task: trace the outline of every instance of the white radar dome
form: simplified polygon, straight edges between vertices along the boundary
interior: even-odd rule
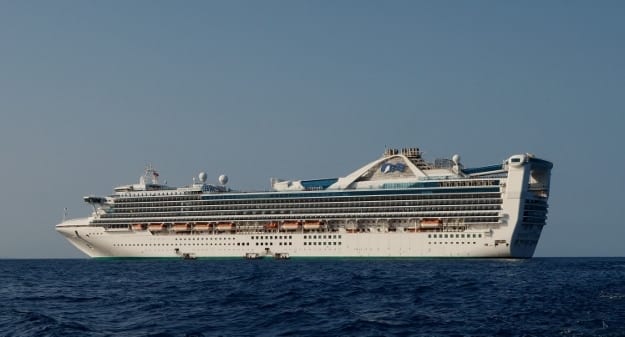
[[[458,164],[459,163],[461,158],[460,159],[460,155],[456,154],[455,153],[452,157],[452,161],[456,164]]]
[[[226,185],[228,181],[228,176],[227,176],[223,174],[219,176],[219,183],[222,185]]]
[[[200,172],[198,175],[198,177],[200,181],[200,182],[205,183],[207,179],[207,174],[204,172]]]

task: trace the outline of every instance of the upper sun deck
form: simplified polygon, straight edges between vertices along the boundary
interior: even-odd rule
[[[399,186],[426,180],[468,179],[474,176],[485,176],[505,173],[503,164],[474,169],[464,169],[459,156],[455,155],[450,159],[437,159],[432,163],[425,161],[419,148],[404,148],[402,149],[386,149],[382,157],[371,162],[344,177],[328,179],[306,180],[294,180],[296,181],[272,179],[272,188],[276,191],[329,190],[341,190],[362,189],[381,188],[392,185]]]
[[[512,156],[500,164],[474,168],[464,168],[458,155],[454,155],[451,159],[438,159],[433,162],[427,162],[419,148],[406,148],[402,149],[386,149],[381,157],[367,164],[345,176],[337,178],[306,180],[287,180],[271,179],[271,186],[274,192],[318,191],[404,188],[425,186],[423,182],[439,180],[443,181],[474,180],[486,178],[499,178],[507,174],[509,165],[528,163],[550,169],[553,164],[529,154],[517,155]],[[149,165],[137,184],[119,186],[115,188],[113,197],[181,197],[194,195],[230,192],[245,193],[240,191],[233,191],[226,187],[227,177],[222,175],[219,180],[220,185],[206,184],[206,174],[201,172],[198,177],[199,181],[194,180],[193,184],[185,187],[172,187],[159,183],[159,174]],[[84,200],[91,203],[95,199],[89,198]]]

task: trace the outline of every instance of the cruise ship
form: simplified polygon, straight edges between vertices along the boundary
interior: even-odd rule
[[[96,258],[192,258],[234,257],[245,258],[343,257],[455,257],[532,258],[547,217],[552,163],[529,154],[513,155],[497,164],[467,169],[461,164],[459,156],[427,162],[420,148],[386,149],[381,157],[343,177],[327,179],[293,180],[271,179],[271,191],[237,191],[227,187],[228,177],[222,174],[214,185],[207,182],[207,175],[202,171],[190,186],[175,188],[159,182],[159,173],[149,165],[138,183],[116,187],[110,196],[85,196],[83,200],[92,206],[93,211],[90,217],[63,220],[55,229],[84,254]]]

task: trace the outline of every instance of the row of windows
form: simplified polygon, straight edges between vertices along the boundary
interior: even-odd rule
[[[193,243],[185,242],[183,243],[172,244],[168,243],[156,243],[136,244],[132,243],[126,244],[113,244],[114,247],[166,247],[189,246],[234,246],[235,242],[221,243]],[[239,243],[239,241],[236,245],[249,245],[249,243]]]
[[[167,201],[174,200],[178,201],[193,200],[200,200],[201,195],[197,194],[193,195],[176,195],[176,193],[154,195],[147,193],[136,194],[136,195],[132,197],[130,195],[126,195],[122,197],[117,196],[115,199],[116,202],[129,202],[142,200]]]
[[[410,200],[429,200],[452,199],[456,200],[463,199],[500,198],[500,194],[476,191],[461,191],[464,193],[455,193],[445,194],[441,193],[433,194],[402,194],[379,196],[381,195],[363,196],[357,197],[353,196],[331,197],[313,197],[309,194],[304,198],[272,198],[268,199],[264,198],[255,199],[241,198],[231,196],[226,200],[217,200],[209,198],[202,198],[202,202],[198,198],[190,199],[154,198],[147,198],[127,199],[121,198],[115,199],[115,206],[149,203],[153,203],[157,201],[172,203],[178,205],[182,204],[181,201],[194,204],[205,204],[209,202],[214,205],[233,205],[256,204],[282,204],[305,203],[334,202],[352,202]],[[491,192],[498,192],[497,189]]]
[[[346,201],[318,200],[317,202],[297,202],[285,203],[281,200],[269,203],[259,202],[255,203],[227,204],[210,204],[204,201],[198,201],[180,202],[176,201],[164,202],[121,203],[116,203],[108,208],[114,210],[128,209],[139,207],[168,207],[172,208],[185,207],[190,207],[203,210],[231,208],[241,209],[268,208],[327,207],[348,207],[356,205],[361,206],[389,206],[404,205],[408,206],[447,205],[482,204],[501,204],[502,200],[498,194],[496,198],[491,198],[483,195],[475,198],[462,198],[426,200],[422,199],[408,200],[398,199],[372,200],[354,201],[356,200]]]
[[[339,241],[337,242],[304,242],[305,247],[307,244],[308,246],[315,245],[339,245],[343,244]]]
[[[400,195],[441,194],[480,193],[495,192],[499,191],[499,187],[466,187],[462,188],[438,188],[426,189],[372,190],[356,190],[332,192],[286,193],[254,194],[231,194],[203,195],[202,200],[255,199],[285,199],[316,200],[307,198],[350,197],[356,197],[360,196],[373,197],[394,197]]]
[[[249,209],[264,208],[268,209],[295,208],[319,208],[323,207],[332,208],[340,208],[357,206],[364,207],[381,207],[404,206],[444,206],[492,204],[502,204],[502,198],[498,195],[493,197],[481,195],[475,196],[468,196],[464,198],[444,198],[429,200],[418,199],[412,200],[396,199],[374,200],[350,201],[342,201],[320,200],[316,202],[271,203],[265,203],[261,202],[241,204],[211,204],[204,202],[180,202],[158,203],[155,202],[115,204],[104,208],[111,210],[121,210],[138,208],[155,207],[179,209],[180,207],[205,210],[218,209]]]
[[[151,244],[113,244],[114,247],[157,247],[190,246],[233,246],[234,243],[185,243],[179,244],[157,243]],[[312,241],[314,242],[303,242],[304,246],[331,246],[342,245],[342,241],[330,241],[318,242]],[[440,242],[435,241],[431,242],[428,242],[428,244],[476,244],[476,242],[458,242],[460,241],[452,242],[442,241]],[[273,242],[255,242],[255,246],[273,246]],[[517,243],[524,243],[535,244],[536,240],[517,240]],[[293,242],[278,242],[278,245],[283,246],[291,246]],[[249,246],[250,242],[237,242],[236,246]]]
[[[453,216],[458,217],[464,216],[468,217],[473,216],[498,216],[498,211],[485,212],[481,211],[461,212],[452,211],[448,212],[409,212],[405,211],[387,212],[360,212],[350,209],[349,214],[343,210],[336,210],[336,212],[316,213],[267,212],[264,214],[225,214],[225,212],[216,212],[213,214],[195,214],[191,212],[167,213],[157,212],[129,214],[109,214],[99,217],[102,219],[110,219],[117,218],[122,219],[153,218],[145,222],[166,221],[161,218],[172,218],[168,221],[190,221],[180,217],[199,217],[196,219],[204,219],[204,221],[225,221],[235,219],[272,219],[277,216],[290,219],[306,219],[334,217],[334,218],[377,217],[397,217],[401,216],[412,217],[418,216],[432,218]],[[153,219],[156,215],[159,219]]]
[[[407,183],[387,183],[383,184],[383,188],[416,188],[449,187],[479,186],[495,186],[499,185],[499,180],[482,180],[473,179],[469,180],[451,180],[443,181]]]
[[[147,213],[152,214],[156,213],[181,212],[189,214],[223,215],[226,214],[288,214],[307,213],[313,208],[315,212],[322,213],[342,213],[347,209],[353,212],[363,213],[383,210],[390,211],[418,212],[429,211],[460,211],[483,210],[498,210],[502,208],[500,204],[451,205],[433,206],[414,206],[398,205],[396,204],[391,206],[373,206],[361,207],[354,205],[347,207],[340,207],[325,208],[314,205],[309,205],[304,207],[272,208],[261,207],[257,205],[245,207],[224,209],[226,208],[198,207],[149,207],[107,210],[106,215],[125,215],[131,213]]]
[[[320,215],[303,215],[281,216],[277,217],[274,215],[258,216],[252,217],[248,216],[232,217],[219,217],[210,219],[199,217],[176,217],[160,218],[156,219],[152,218],[142,218],[138,217],[134,219],[121,218],[117,219],[107,219],[95,220],[90,223],[93,225],[98,225],[109,226],[121,223],[127,224],[129,221],[136,222],[186,222],[209,221],[255,221],[260,218],[267,220],[300,220],[307,219],[318,220],[320,219],[332,221],[342,221],[346,219],[356,219],[360,220],[386,218],[399,219],[405,219],[410,220],[416,215],[412,213],[407,214],[387,213],[380,214],[367,214],[356,217],[352,214],[338,215],[333,215],[332,217]],[[472,215],[473,216],[464,216],[455,214],[454,219],[463,221],[465,224],[478,223],[498,223],[499,217],[495,214],[489,217]],[[422,217],[443,218],[449,218],[450,216],[445,214],[435,213]]]
[[[283,239],[284,236],[284,239],[292,239],[292,236],[290,235],[288,236],[284,235],[286,236],[279,235],[281,236],[252,236],[251,238],[252,240],[269,239]]]
[[[304,235],[303,238],[306,239],[327,239],[341,239],[342,236],[340,235]]]
[[[455,235],[455,238],[466,238],[482,238],[482,234],[433,234],[428,234],[428,238],[454,238],[454,235]]]
[[[439,242],[433,241],[435,242],[428,242],[428,244],[474,244],[475,246],[476,242],[475,241],[473,242],[452,242],[446,242],[448,241],[443,242]]]

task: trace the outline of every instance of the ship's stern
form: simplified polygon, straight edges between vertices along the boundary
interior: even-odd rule
[[[508,217],[510,227],[510,256],[516,258],[531,258],[535,251],[543,228],[546,224],[548,209],[548,202],[550,187],[551,171],[553,164],[548,161],[536,158],[531,155],[518,155],[510,157],[507,162],[509,168],[506,195],[504,199],[504,210]]]

